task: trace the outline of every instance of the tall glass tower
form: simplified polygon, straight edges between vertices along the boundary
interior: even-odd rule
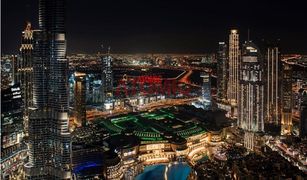
[[[20,57],[17,58],[17,70],[16,75],[17,75],[16,79],[17,83],[20,83],[21,88],[23,96],[24,106],[24,110],[25,130],[27,133],[28,129],[28,120],[30,108],[31,107],[33,106],[33,55],[33,35],[36,31],[31,29],[31,23],[27,22],[25,30],[22,33],[21,46],[19,50],[20,50]]]
[[[74,75],[75,75],[74,94],[74,101],[75,119],[75,124],[76,122],[78,126],[85,126],[86,124],[86,74],[81,72],[75,72]]]
[[[210,110],[212,106],[211,89],[211,81],[210,74],[206,73],[201,73],[200,77],[203,79],[202,86],[202,100],[203,106],[205,110]]]
[[[239,58],[240,54],[239,49],[239,35],[237,30],[236,29],[232,29],[230,34],[229,37],[229,77],[227,93],[227,97],[231,105],[236,106],[237,102],[238,88],[239,68]]]
[[[249,41],[243,44],[242,51],[242,55],[240,67],[239,88],[238,113],[238,122],[240,127],[245,130],[244,143],[245,147],[252,150],[254,149],[254,132],[264,132],[264,92],[263,63],[261,55],[258,48],[255,44]]]
[[[291,135],[292,127],[292,106],[293,102],[292,85],[292,69],[291,65],[287,64],[288,63],[283,63],[282,68],[282,75],[283,79],[282,86],[282,109],[281,128],[281,135]]]
[[[269,43],[267,46],[265,58],[266,58],[266,64],[265,68],[266,78],[266,114],[265,118],[267,123],[268,123],[276,125],[280,125],[281,119],[281,67],[280,50],[277,43]]]
[[[36,109],[30,114],[29,123],[29,163],[25,164],[26,176],[27,179],[71,179],[70,155],[71,149],[70,135],[68,127],[68,62],[66,57],[65,20],[65,12],[66,0],[39,0],[39,30],[36,34],[33,50],[33,70],[34,76],[33,97],[33,103]]]
[[[113,79],[112,62],[112,58],[110,54],[110,46],[108,49],[108,53],[104,56],[102,58],[102,92],[104,107],[105,110],[113,109]]]
[[[217,97],[221,100],[226,100],[227,98],[227,90],[228,72],[228,68],[227,45],[226,46],[225,42],[219,42],[219,46],[217,56],[217,69],[218,73],[217,84],[218,89],[217,93]]]

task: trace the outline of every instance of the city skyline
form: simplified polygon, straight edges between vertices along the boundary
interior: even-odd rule
[[[307,54],[307,49],[305,44],[306,38],[307,24],[305,20],[306,12],[299,2],[288,4],[290,3],[275,1],[271,2],[261,1],[248,5],[244,1],[228,2],[199,2],[195,1],[188,3],[167,1],[131,2],[109,2],[93,1],[90,3],[82,1],[71,3],[68,2],[67,25],[68,53],[96,53],[102,50],[100,45],[104,44],[112,46],[112,52],[119,53],[146,53],[150,52],[165,53],[207,53],[216,51],[217,46],[211,46],[216,42],[221,41],[225,41],[227,37],[224,32],[232,28],[236,28],[240,30],[241,42],[247,39],[247,32],[250,28],[250,36],[256,43],[264,38],[268,38],[281,39],[281,46],[283,53],[300,53]],[[37,2],[28,0],[20,2],[13,0],[2,2],[3,15],[2,18],[2,53],[15,53],[19,42],[18,39],[20,32],[25,25],[27,21],[31,21],[33,29],[38,29],[37,18]],[[79,13],[81,9],[84,13]]]
[[[304,14],[299,8],[293,10],[298,4],[287,5],[282,2],[229,2],[191,2],[187,3],[166,1],[115,2],[58,0],[24,0],[13,7],[17,20],[14,28],[4,25],[5,42],[5,49],[10,49],[19,38],[16,54],[1,54],[1,179],[8,180],[22,179],[33,180],[80,180],[84,179],[109,180],[185,179],[189,180],[212,179],[304,179],[307,175],[307,54],[297,54],[306,47],[304,35],[298,32],[307,29],[304,25],[288,28],[290,23],[296,23],[303,19],[295,17]],[[5,20],[9,19],[11,10],[5,7]],[[26,24],[19,25],[22,19],[27,19]],[[15,30],[19,30],[18,37],[14,37]],[[280,37],[283,33],[287,34],[283,41]],[[288,54],[292,48],[296,50],[294,54]],[[77,53],[78,49],[85,51]]]

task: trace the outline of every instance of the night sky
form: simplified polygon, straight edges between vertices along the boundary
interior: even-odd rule
[[[230,28],[235,27],[239,29],[242,43],[247,37],[247,29],[250,28],[250,38],[256,42],[261,39],[281,39],[282,53],[302,53],[307,54],[307,13],[304,1],[300,0],[283,1],[279,0],[240,0],[236,1],[226,0],[204,0],[200,1],[190,0],[183,1],[175,0],[143,0],[139,1],[123,0],[67,0],[67,21],[66,25],[68,53],[95,53],[100,51],[100,45],[111,46],[112,52],[119,53],[191,53],[205,53],[216,52],[218,41],[227,41]],[[38,28],[38,0],[2,0],[2,15],[1,31],[2,53],[17,53],[20,43],[21,33],[27,21],[31,21],[33,28]]]

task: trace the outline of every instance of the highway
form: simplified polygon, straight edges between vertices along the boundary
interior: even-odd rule
[[[141,112],[146,111],[163,108],[174,106],[182,105],[186,104],[190,104],[193,102],[198,100],[200,98],[198,97],[192,97],[194,98],[176,99],[167,99],[161,100],[154,102],[149,103],[141,106],[135,106],[134,108],[134,112]],[[86,114],[87,116],[87,121],[91,121],[96,119],[99,118],[106,118],[115,116],[130,113],[128,112],[133,112],[133,110],[129,108],[123,107],[119,108],[115,108],[114,110],[105,111],[102,111],[97,109],[87,110]],[[74,121],[74,117],[70,117],[70,122],[72,122],[77,123]]]
[[[201,88],[200,87],[202,86],[196,85],[190,82],[190,79],[189,81],[191,74],[192,76],[193,70],[189,70],[186,74],[182,75],[184,76],[182,77],[178,80],[178,82],[186,84],[192,86]]]

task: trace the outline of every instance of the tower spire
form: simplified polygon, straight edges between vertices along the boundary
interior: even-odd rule
[[[31,23],[32,22],[28,21],[26,23],[26,29],[24,30],[29,30],[27,31],[31,30]]]

